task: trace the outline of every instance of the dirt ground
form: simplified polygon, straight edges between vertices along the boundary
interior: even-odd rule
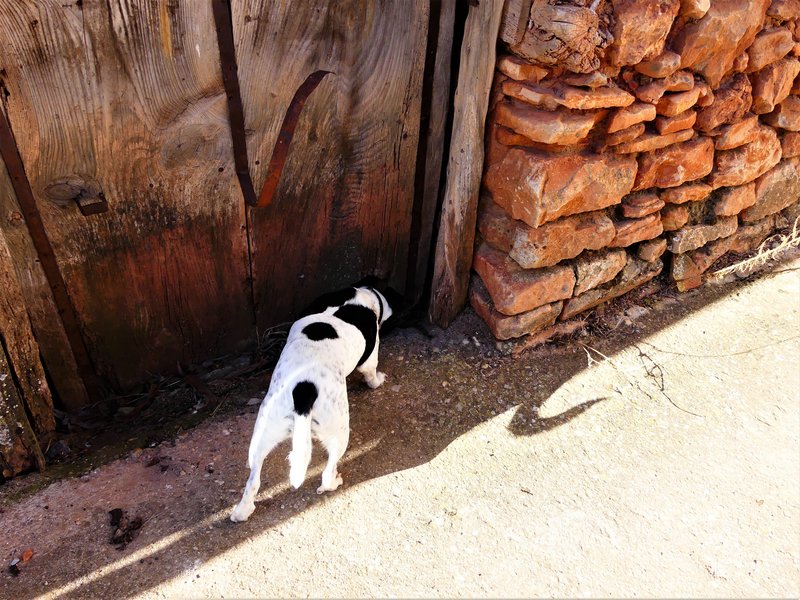
[[[256,512],[245,525],[227,520],[246,480],[246,452],[257,406],[246,397],[198,426],[156,446],[137,449],[112,462],[29,493],[19,493],[42,476],[33,474],[0,488],[0,598],[347,597],[384,596],[405,597],[586,597],[796,597],[800,596],[800,263],[797,259],[752,282],[717,287],[631,306],[605,329],[513,356],[501,354],[478,319],[468,310],[447,332],[434,331],[431,339],[414,329],[400,330],[383,341],[380,367],[388,374],[386,385],[372,392],[354,378],[350,386],[352,438],[341,469],[345,483],[335,494],[315,494],[323,456],[317,447],[306,484],[298,491],[287,488],[287,447],[281,446],[268,459]],[[110,511],[116,507],[143,521],[136,537],[122,550],[111,544]],[[14,577],[6,566],[30,547],[34,554]]]

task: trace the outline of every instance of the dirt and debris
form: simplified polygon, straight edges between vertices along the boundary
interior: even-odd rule
[[[143,525],[143,518],[136,516],[132,520],[124,509],[116,508],[108,512],[110,519],[110,524],[113,530],[110,540],[111,544],[116,546],[117,550],[123,550],[135,539]]]
[[[21,574],[22,570],[22,566],[29,562],[34,555],[34,552],[32,548],[28,548],[22,553],[20,557],[16,557],[10,561],[8,570],[11,575],[16,577]]]

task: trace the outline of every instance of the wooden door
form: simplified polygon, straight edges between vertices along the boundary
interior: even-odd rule
[[[436,61],[436,76],[448,75],[450,45],[432,54],[452,30],[453,0],[317,0],[237,0],[230,3],[247,134],[250,174],[259,191],[283,117],[294,93],[309,74],[321,68],[331,71],[304,106],[275,198],[269,208],[246,208],[234,169],[230,127],[211,0],[18,0],[0,3],[0,92],[49,241],[52,245],[94,369],[115,388],[127,388],[153,375],[254,344],[259,330],[291,319],[313,296],[372,274],[384,278],[401,292],[406,284],[409,258],[418,274],[433,221],[441,148],[431,147],[418,167],[420,136],[441,138],[447,79],[428,89],[438,106],[423,105],[423,79]],[[420,119],[424,107],[439,120],[429,125]],[[436,24],[431,38],[431,4]]]
[[[279,187],[270,207],[250,209],[250,237],[257,321],[261,327],[292,318],[298,309],[320,293],[351,283],[368,274],[384,278],[402,292],[406,275],[420,127],[421,96],[430,7],[428,0],[381,1],[344,0],[293,2],[274,0],[250,0],[232,3],[239,75],[246,121],[250,166],[257,191],[263,186],[266,170],[283,118],[295,92],[309,74],[321,69],[331,71],[309,98],[299,120]]]
[[[0,54],[6,108],[44,224],[81,323],[95,369],[115,386],[127,387],[153,374],[229,350],[252,336],[245,213],[232,165],[226,101],[221,79],[214,23],[209,2],[120,0],[73,2],[57,0],[18,0],[0,3]],[[108,211],[83,217],[76,199],[105,200]]]

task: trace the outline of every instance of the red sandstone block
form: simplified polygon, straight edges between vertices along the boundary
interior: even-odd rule
[[[760,125],[758,129],[755,139],[749,143],[731,150],[721,151],[716,152],[715,168],[707,181],[714,189],[725,186],[735,186],[744,184],[754,180],[777,164],[781,155],[781,145],[775,132],[771,127]]]
[[[631,191],[637,168],[636,159],[630,156],[619,156],[612,154],[551,154],[513,147],[498,163],[488,165],[484,179],[484,185],[491,194],[494,201],[505,209],[513,218],[522,220],[533,228],[563,216],[596,210],[619,203],[623,196]]]
[[[663,200],[654,192],[647,192],[645,193],[638,193],[629,195],[624,198],[622,202],[621,209],[622,215],[627,218],[640,218],[659,211],[665,204]]]
[[[566,320],[580,313],[590,309],[606,301],[622,295],[642,285],[657,276],[663,268],[663,264],[661,260],[650,262],[642,261],[629,255],[627,265],[614,281],[600,287],[592,289],[566,301],[559,320]]]
[[[777,104],[781,102],[789,95],[795,78],[800,72],[800,60],[794,57],[786,57],[752,74],[753,96],[752,112],[756,114],[763,114],[771,112]]]
[[[781,139],[782,157],[784,159],[800,156],[800,132],[786,132]]]
[[[730,250],[735,234],[728,237],[716,240],[711,242],[697,250],[673,256],[671,268],[671,274],[674,280],[689,280],[698,278],[710,268],[714,262],[715,262]]]
[[[620,108],[615,112],[609,120],[607,132],[612,133],[625,129],[642,122],[651,121],[656,118],[656,108],[651,104],[640,102],[636,102],[627,107]]]
[[[687,142],[676,144],[657,150],[641,154],[638,158],[639,168],[633,190],[636,191],[653,187],[675,187],[687,181],[692,181],[706,176],[711,172],[714,162],[714,145],[710,138],[701,137]]]
[[[751,183],[736,187],[726,188],[723,190],[714,204],[713,211],[716,216],[732,216],[737,215],[743,210],[753,205],[756,201],[755,188],[755,183]]]
[[[633,141],[621,144],[614,147],[614,151],[621,154],[625,154],[651,151],[689,140],[693,137],[694,132],[691,128],[666,135],[652,134],[646,134]]]
[[[662,226],[665,231],[672,231],[677,230],[684,226],[689,221],[689,211],[687,205],[671,205],[671,204],[664,207],[661,212]]]
[[[640,241],[652,239],[658,236],[663,232],[663,228],[659,214],[652,214],[640,219],[628,219],[615,222],[616,234],[615,238],[608,246],[612,248],[625,247]]]
[[[694,124],[698,114],[692,110],[688,110],[673,117],[657,117],[655,120],[655,126],[659,134],[664,135],[677,132],[691,128]]]
[[[489,293],[496,309],[503,314],[510,315],[522,313],[555,301],[570,297],[574,289],[575,277],[573,270],[566,266],[560,266],[542,269],[523,269],[505,254],[483,243],[475,253],[473,267],[480,276]]]
[[[497,311],[494,307],[487,291],[478,277],[474,277],[470,287],[470,303],[475,312],[486,322],[495,338],[499,340],[506,340],[536,332],[554,323],[559,315],[563,305],[561,301],[550,304],[513,316],[505,315]]]
[[[726,79],[721,88],[715,90],[713,102],[699,111],[695,125],[696,129],[705,132],[709,132],[722,125],[737,122],[745,115],[752,105],[752,88],[748,77],[742,74],[736,74]]]
[[[668,204],[683,204],[689,202],[694,202],[702,200],[708,197],[712,191],[711,187],[703,183],[688,183],[677,187],[663,190],[660,195],[661,199]]]
[[[647,262],[652,262],[661,257],[666,250],[667,244],[666,239],[662,238],[658,238],[640,243],[637,249],[637,257]]]
[[[575,270],[576,278],[576,284],[573,292],[576,296],[605,283],[613,279],[626,266],[627,256],[625,250],[614,250],[600,253],[586,253],[574,261],[573,265]]]
[[[502,208],[487,198],[482,198],[479,208],[478,227],[484,239],[492,246],[507,253],[523,268],[539,268],[552,266],[566,259],[574,258],[586,249],[595,250],[605,247],[614,237],[615,231],[612,221],[602,210],[570,216],[533,228],[522,222],[511,218]]]
[[[781,161],[772,169],[758,178],[755,183],[755,192],[756,200],[754,204],[741,213],[741,220],[745,223],[758,221],[769,215],[776,213],[796,202],[800,195],[800,158],[794,158]]]
[[[718,150],[729,150],[753,142],[758,135],[759,131],[759,124],[757,116],[748,113],[744,118],[736,123],[719,128],[719,135],[715,141],[715,148]]]

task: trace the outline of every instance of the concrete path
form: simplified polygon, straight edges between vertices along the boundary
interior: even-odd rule
[[[343,466],[345,485],[332,495],[316,496],[322,454],[299,491],[287,489],[286,447],[281,447],[269,458],[257,511],[245,525],[226,520],[246,478],[245,460],[255,408],[199,427],[176,440],[103,467],[82,478],[61,482],[6,508],[0,516],[0,558],[10,559],[29,546],[37,552],[18,577],[0,574],[0,597],[419,597],[589,597],[799,597],[800,588],[800,275],[798,261],[753,283],[706,290],[686,297],[688,302],[662,301],[630,325],[623,324],[601,340],[588,335],[566,346],[538,349],[516,358],[500,356],[475,316],[467,313],[448,331],[429,340],[413,330],[386,339],[381,356],[388,383],[372,393],[355,380],[351,387],[353,438]],[[108,510],[117,505],[146,520],[139,536],[122,552],[109,545]]]

